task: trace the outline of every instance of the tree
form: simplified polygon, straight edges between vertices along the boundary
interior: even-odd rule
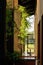
[[[21,6],[19,6],[19,9],[22,15],[21,21],[21,25],[19,29],[19,33],[18,37],[20,38],[21,42],[21,44],[23,44],[25,40],[25,36],[26,38],[28,31],[27,33],[26,28],[29,28],[30,27],[30,23],[26,20],[26,16],[27,17],[30,15],[26,12],[25,7]]]

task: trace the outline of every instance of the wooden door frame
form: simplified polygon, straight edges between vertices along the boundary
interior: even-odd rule
[[[43,63],[43,52],[42,54],[43,50],[42,51],[43,47],[43,13],[41,19],[42,21],[41,26],[42,24],[41,28],[42,26],[42,31],[41,35],[42,33],[41,39],[42,37],[41,42],[42,40],[41,49],[41,65],[43,65],[42,61]]]
[[[40,65],[40,22],[39,20],[38,27],[38,54],[37,56],[38,58],[37,57],[38,61],[37,65]]]

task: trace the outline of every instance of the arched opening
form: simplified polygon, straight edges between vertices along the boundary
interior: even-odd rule
[[[26,12],[29,14],[29,17],[26,18],[27,19],[27,21],[30,21],[33,26],[33,28],[31,26],[30,31],[32,31],[33,28],[34,28],[34,19],[35,19],[35,16],[34,15],[36,10],[36,4],[37,3],[36,0],[27,0],[27,1],[26,0],[24,1],[24,0],[18,0],[18,3],[21,6],[25,7]],[[24,54],[24,57],[26,55],[26,56],[32,56],[32,55],[35,56],[35,49],[34,49],[35,46],[34,46],[35,44],[34,44],[35,43],[35,38],[34,38],[34,29],[33,32],[28,32],[26,39],[26,38],[24,43],[26,44],[23,46],[24,47],[24,49],[22,48],[22,55]],[[31,49],[28,49],[29,47],[30,46]],[[33,46],[33,48],[31,48],[31,46]],[[32,16],[33,16],[33,19],[32,19]],[[31,44],[32,42],[33,44]],[[32,20],[33,20],[33,23]],[[31,20],[31,21],[30,20]],[[31,28],[32,28],[32,29]],[[29,29],[28,29],[29,30]],[[30,44],[30,45],[29,44]],[[25,47],[24,46],[25,46]],[[33,54],[32,54],[33,53]]]

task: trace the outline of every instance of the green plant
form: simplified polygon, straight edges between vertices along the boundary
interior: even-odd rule
[[[21,25],[19,29],[19,33],[18,37],[21,41],[21,44],[24,44],[25,38],[26,37],[28,32],[26,31],[27,30],[25,29],[30,27],[30,23],[25,19],[30,15],[26,12],[25,7],[21,6],[19,6],[18,10],[20,11],[22,16],[21,19]]]
[[[6,10],[6,31],[7,35],[12,35],[12,33],[14,25],[13,17],[12,13],[13,13],[12,9],[8,8]]]
[[[17,28],[19,30],[17,25],[15,21],[14,20],[14,12],[15,8],[11,8],[10,5],[11,7],[11,1],[9,1],[6,5],[6,37],[9,36],[10,36],[14,33],[12,32],[16,33]],[[15,27],[15,31],[14,29]]]
[[[9,1],[6,5],[6,32],[5,37],[6,35],[5,44],[5,49],[6,47],[5,51],[6,55],[8,50],[10,52],[9,48],[10,49],[11,49],[9,45],[12,44],[13,46],[13,37],[14,33],[16,33],[17,28],[18,29],[16,22],[14,20],[14,10],[15,12],[14,8],[9,7],[11,6],[11,2]],[[11,53],[10,55],[12,55]],[[9,54],[8,53],[8,55],[9,55]]]
[[[8,51],[7,56],[9,59],[10,60],[11,60],[15,61],[20,59],[21,54],[19,52],[15,51],[12,53],[9,52]]]

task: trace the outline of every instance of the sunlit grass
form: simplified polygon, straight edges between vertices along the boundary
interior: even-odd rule
[[[28,48],[34,48],[34,44],[28,44]]]
[[[25,48],[26,52],[28,50],[29,53],[31,49],[31,52],[34,52],[34,44],[28,44],[28,48],[27,48],[27,44],[26,44]]]

